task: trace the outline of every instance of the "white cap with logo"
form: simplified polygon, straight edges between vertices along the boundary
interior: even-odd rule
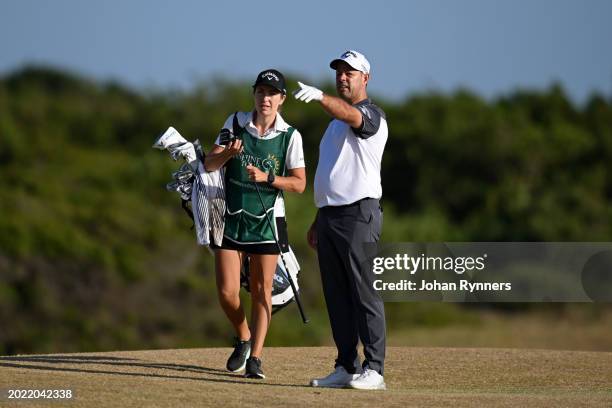
[[[353,50],[347,50],[338,58],[331,61],[330,66],[332,69],[336,69],[337,62],[344,61],[353,68],[364,73],[369,74],[370,72],[370,64],[365,56],[357,51]]]

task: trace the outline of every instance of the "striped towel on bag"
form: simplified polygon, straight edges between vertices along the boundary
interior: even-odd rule
[[[210,238],[211,236],[214,244],[220,246],[223,238],[224,226],[225,202],[224,184],[223,169],[212,172],[206,172],[202,164],[203,163],[199,163],[198,170],[194,182],[192,192],[192,208],[197,239],[198,244],[207,246],[210,245]]]

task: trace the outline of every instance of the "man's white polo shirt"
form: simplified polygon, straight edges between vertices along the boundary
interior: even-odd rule
[[[331,121],[320,143],[319,150],[319,160],[316,172],[314,184],[315,203],[318,208],[326,206],[336,206],[350,204],[364,198],[370,198],[381,199],[382,191],[380,171],[383,152],[388,136],[388,128],[384,113],[379,107],[373,104],[370,100],[366,99],[354,105],[363,114],[363,123],[360,129],[353,129],[345,122],[335,119]]]

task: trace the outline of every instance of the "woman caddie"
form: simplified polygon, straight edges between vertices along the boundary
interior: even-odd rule
[[[233,352],[227,362],[227,370],[237,372],[246,369],[245,376],[249,378],[265,378],[261,365],[261,357],[265,338],[271,319],[272,301],[272,283],[280,251],[275,239],[279,240],[280,246],[287,246],[287,236],[284,203],[282,191],[302,193],[305,189],[306,179],[301,134],[283,120],[279,111],[286,98],[285,78],[278,70],[268,69],[259,74],[253,86],[254,110],[250,112],[237,112],[229,116],[212,150],[205,158],[206,171],[214,171],[225,166],[225,191],[226,205],[224,235],[221,246],[211,245],[215,253],[216,280],[220,304],[235,330],[236,336]],[[245,256],[249,257],[251,304],[251,326],[247,321],[239,296],[240,286],[240,270]],[[266,219],[269,215],[274,230]]]

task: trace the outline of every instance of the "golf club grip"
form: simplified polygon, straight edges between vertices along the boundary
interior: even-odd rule
[[[287,273],[287,276],[291,287],[301,316],[304,324],[307,324],[309,321],[305,314],[299,293],[295,286],[289,270],[284,259],[283,254],[282,248],[278,240],[271,221],[270,220],[269,215],[262,198],[258,184],[254,181],[253,183],[255,186],[256,191],[267,221],[268,225],[270,228],[276,244],[279,250],[279,255]]]

